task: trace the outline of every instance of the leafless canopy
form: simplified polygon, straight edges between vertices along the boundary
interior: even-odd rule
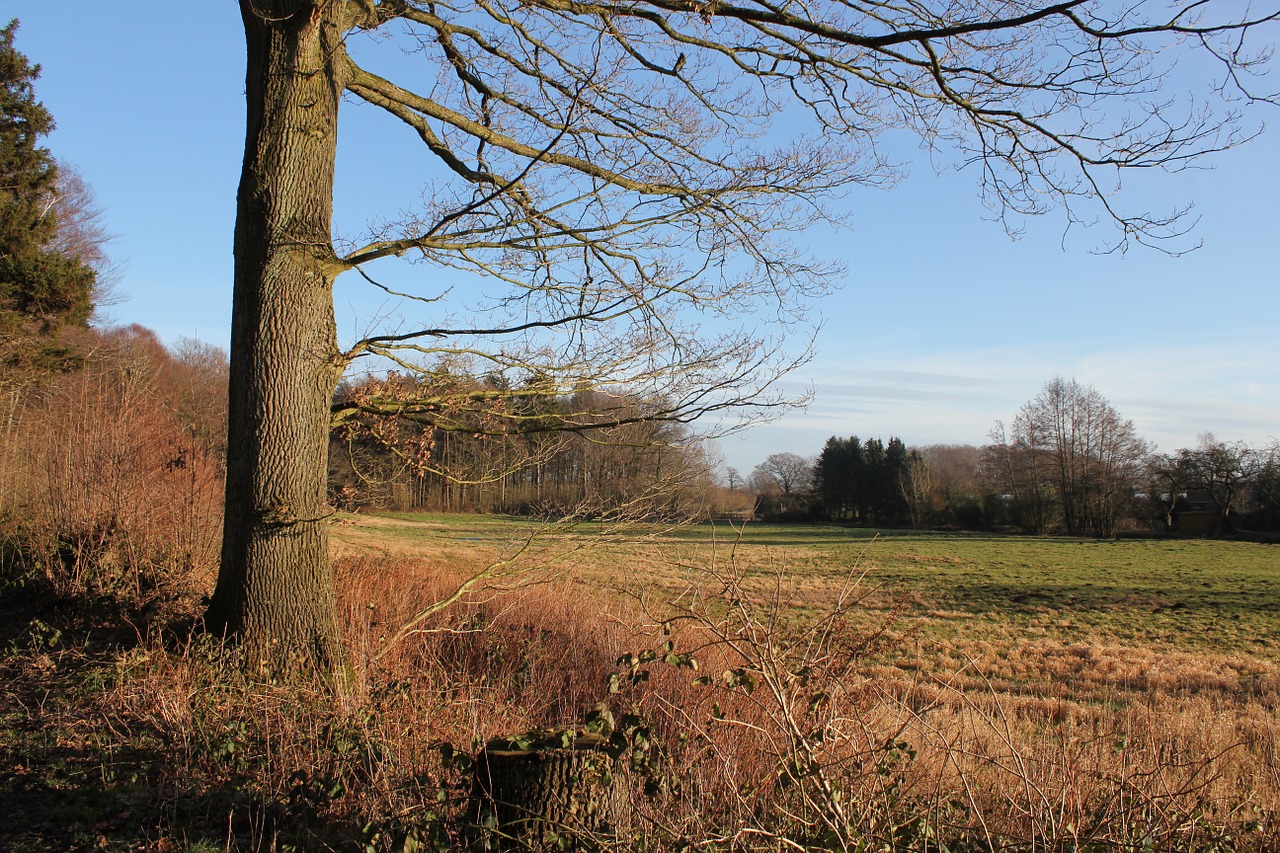
[[[347,93],[394,116],[420,137],[442,167],[415,214],[377,227],[367,240],[346,240],[333,263],[357,270],[382,257],[410,255],[443,268],[483,274],[503,284],[483,301],[449,293],[450,310],[467,321],[395,334],[374,333],[351,347],[348,359],[371,352],[406,362],[466,350],[496,371],[520,370],[537,360],[545,376],[596,389],[625,376],[672,417],[751,397],[783,365],[756,331],[724,331],[766,302],[786,325],[802,318],[803,299],[826,288],[837,268],[815,262],[795,246],[794,235],[832,214],[829,205],[846,187],[892,183],[899,166],[881,152],[887,133],[906,130],[932,151],[977,169],[983,198],[1010,229],[1024,216],[1061,208],[1071,222],[1102,220],[1114,225],[1112,248],[1182,236],[1183,216],[1120,208],[1113,198],[1125,169],[1181,169],[1250,136],[1239,110],[1253,101],[1275,101],[1264,75],[1277,12],[1202,0],[1159,6],[1131,0],[920,2],[649,0],[366,1],[349,3],[349,35],[336,61]],[[422,56],[421,74],[413,81],[380,76],[361,36],[391,40]],[[414,298],[444,300],[444,288]],[[547,350],[532,360],[532,341]]]

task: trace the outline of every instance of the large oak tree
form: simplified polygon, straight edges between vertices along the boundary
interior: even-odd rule
[[[985,199],[1001,217],[1060,209],[1113,222],[1120,245],[1177,235],[1178,218],[1122,209],[1112,197],[1118,174],[1128,169],[1177,168],[1241,140],[1235,106],[1269,94],[1255,90],[1253,43],[1265,44],[1275,15],[1191,0],[1160,7],[1122,0],[866,3],[849,0],[625,0],[240,0],[247,41],[247,130],[236,230],[226,527],[221,572],[207,620],[253,646],[327,666],[338,653],[325,528],[325,451],[333,412],[332,391],[351,360],[376,354],[406,365],[453,351],[470,353],[489,372],[543,376],[547,395],[586,388],[649,401],[642,417],[683,420],[753,398],[781,366],[766,343],[726,322],[768,299],[785,327],[806,295],[821,291],[832,271],[795,250],[791,235],[829,214],[824,205],[848,185],[892,182],[898,175],[877,142],[886,131],[904,130],[973,164]],[[336,241],[331,221],[340,105],[345,97],[386,112],[419,138],[435,162],[420,209],[379,227],[364,241]],[[336,277],[355,269],[383,287],[367,266],[402,255],[453,273],[481,273],[492,283],[474,298],[430,278],[418,294],[430,316],[421,329],[376,333],[343,350],[336,336],[332,292]],[[1195,96],[1182,103],[1161,82],[1187,52],[1199,54]],[[399,45],[421,64],[409,79],[376,73],[377,53]],[[580,426],[599,430],[609,419],[596,411]]]

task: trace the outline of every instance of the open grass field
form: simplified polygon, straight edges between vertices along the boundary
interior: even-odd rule
[[[869,611],[895,610],[895,630],[922,642],[979,643],[1044,641],[1145,646],[1156,650],[1237,656],[1280,662],[1280,545],[1228,541],[1126,539],[1110,541],[869,530],[803,525],[694,525],[683,527],[542,526],[523,520],[488,517],[397,514],[381,516],[346,516],[332,530],[338,552],[378,551],[440,559],[476,568],[530,543],[516,562],[531,571],[557,571],[565,578],[600,593],[621,589],[656,601],[709,581],[712,573],[740,573],[761,590],[782,580],[786,605],[799,611],[820,610],[849,576],[861,576]]]
[[[660,616],[696,589],[713,596],[725,579],[738,579],[746,592],[779,608],[784,622],[800,626],[820,616],[852,578],[859,586],[853,619],[867,632],[883,630],[882,640],[859,664],[861,674],[899,697],[936,689],[986,697],[1004,715],[1037,715],[1054,702],[1054,714],[1126,713],[1167,698],[1162,725],[1180,726],[1202,716],[1226,720],[1241,709],[1271,715],[1280,703],[1280,549],[1275,545],[1210,540],[1126,539],[1115,541],[860,530],[830,526],[778,525],[657,527],[642,525],[618,528],[589,524],[542,527],[520,519],[400,515],[347,517],[334,526],[335,547],[342,552],[378,551],[439,560],[466,573],[508,558],[518,569],[504,578],[550,576],[577,597],[640,601],[649,613]]]

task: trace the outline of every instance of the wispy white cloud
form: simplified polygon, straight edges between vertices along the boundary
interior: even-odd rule
[[[997,419],[1007,421],[1054,376],[1072,377],[1096,387],[1125,416],[1134,420],[1139,433],[1166,451],[1193,444],[1199,434],[1210,430],[1220,438],[1262,444],[1280,438],[1280,338],[1264,330],[1219,335],[1203,335],[1172,342],[1153,336],[1116,341],[1045,341],[1032,345],[967,347],[916,354],[906,351],[857,353],[845,345],[837,355],[822,355],[800,376],[793,378],[794,388],[813,387],[814,397],[808,408],[756,429],[724,448],[730,464],[747,469],[771,452],[817,453],[829,435],[900,436],[910,444],[982,443]]]

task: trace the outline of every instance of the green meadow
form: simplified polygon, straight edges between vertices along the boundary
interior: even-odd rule
[[[591,523],[548,525],[503,517],[395,514],[377,517],[347,516],[333,528],[337,547],[466,560],[468,551],[494,555],[528,543],[520,559],[533,572],[546,565],[558,567],[566,579],[606,592],[620,590],[651,598],[673,595],[722,573],[740,574],[762,589],[782,583],[780,600],[798,612],[821,609],[848,578],[857,579],[868,612],[893,612],[897,631],[932,640],[1054,640],[1065,643],[1090,642],[1274,658],[1280,655],[1280,545],[1229,541],[1156,539],[1097,540],[870,530],[818,525],[764,525],[614,526]]]

